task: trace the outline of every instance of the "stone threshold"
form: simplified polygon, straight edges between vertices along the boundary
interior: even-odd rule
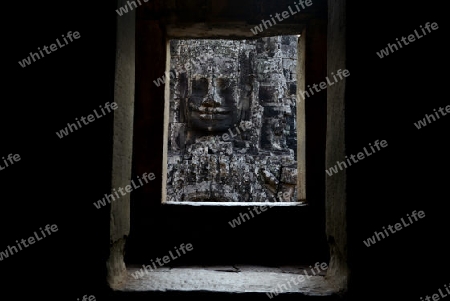
[[[198,206],[223,206],[228,207],[249,206],[282,207],[295,207],[308,206],[307,202],[163,202],[162,205],[166,206],[175,205]]]
[[[178,267],[174,268],[164,267],[142,274],[137,280],[133,275],[143,267],[132,266],[128,267],[125,281],[113,288],[115,292],[132,293],[155,292],[178,293],[187,292],[216,293],[229,293],[262,294],[267,298],[277,287],[282,289],[277,296],[291,294],[315,297],[337,297],[338,291],[325,277],[325,271],[313,276],[310,270],[303,266],[289,266],[271,267],[235,265],[231,266],[200,266]],[[305,276],[302,281],[300,275],[308,275],[309,278]],[[330,300],[335,298],[324,298]]]

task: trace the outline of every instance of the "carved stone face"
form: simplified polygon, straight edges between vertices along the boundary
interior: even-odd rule
[[[226,131],[234,126],[233,125],[239,123],[241,118],[241,110],[239,107],[236,79],[223,77],[197,75],[192,80],[192,92],[187,99],[187,118],[189,126],[196,129],[209,132]]]

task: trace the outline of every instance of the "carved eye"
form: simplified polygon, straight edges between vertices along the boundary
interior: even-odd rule
[[[217,81],[218,88],[223,91],[224,90],[225,90],[230,87],[231,83],[229,79],[223,78],[219,78]]]
[[[208,91],[208,80],[205,78],[200,78],[196,79],[193,79],[192,88],[192,95],[195,96],[203,96],[207,95]]]

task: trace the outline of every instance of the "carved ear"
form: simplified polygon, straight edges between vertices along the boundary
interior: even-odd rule
[[[181,101],[180,102],[180,123],[184,123],[189,120],[187,117],[188,112],[187,111],[187,106],[186,101],[187,103],[188,87],[188,82],[187,73],[183,72],[179,74],[178,86],[180,94]]]
[[[188,94],[188,80],[186,72],[183,72],[179,74],[179,87],[180,97],[182,98],[186,98]]]

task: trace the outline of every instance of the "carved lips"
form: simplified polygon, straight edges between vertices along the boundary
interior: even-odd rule
[[[191,103],[190,105],[192,113],[198,115],[199,118],[205,120],[222,120],[228,118],[233,109],[229,108],[223,107],[218,107],[200,106],[198,107]]]

